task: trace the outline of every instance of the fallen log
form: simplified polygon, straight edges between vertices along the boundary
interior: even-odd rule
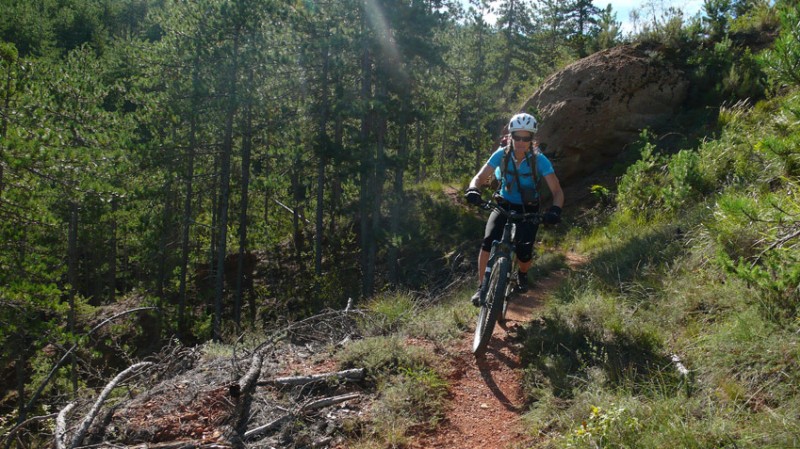
[[[263,357],[260,353],[256,353],[252,359],[250,368],[246,374],[240,379],[237,385],[238,389],[238,396],[234,414],[235,429],[239,435],[245,434],[246,426],[249,416],[253,393],[255,392],[258,379],[260,375],[263,362]]]
[[[276,419],[269,423],[262,426],[257,427],[245,432],[244,436],[244,440],[247,441],[254,439],[268,432],[279,429],[283,424],[291,420],[293,415],[288,414]]]
[[[300,410],[301,413],[305,413],[316,409],[321,408],[355,399],[359,398],[360,394],[356,393],[352,393],[343,395],[325,398],[311,401],[303,405]]]
[[[259,382],[258,386],[273,385],[298,386],[324,382],[331,380],[336,380],[348,382],[356,382],[364,380],[366,373],[366,369],[360,368],[358,369],[353,369],[336,372],[303,376],[285,377],[277,378],[261,382]]]

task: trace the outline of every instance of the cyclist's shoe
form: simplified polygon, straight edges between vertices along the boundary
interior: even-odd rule
[[[529,288],[527,274],[520,271],[518,272],[517,283],[517,288],[520,293],[524,293],[528,291],[528,286]]]
[[[479,287],[476,292],[475,292],[471,298],[471,301],[474,307],[480,307],[481,288]]]

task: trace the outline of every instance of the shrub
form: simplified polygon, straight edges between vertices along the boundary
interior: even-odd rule
[[[379,296],[370,301],[365,307],[367,313],[360,321],[360,327],[363,333],[370,336],[383,335],[389,335],[403,328],[418,312],[419,308],[411,295],[406,293],[394,293]]]
[[[421,347],[408,345],[403,338],[395,336],[389,337],[374,337],[352,342],[336,355],[342,369],[357,368],[365,368],[372,379],[379,381],[391,375],[397,374],[408,369],[420,369],[431,368],[435,366],[435,356],[429,351]]]
[[[650,134],[646,129],[640,136],[642,142],[641,157],[627,171],[620,180],[618,187],[617,203],[620,209],[641,212],[651,214],[663,204],[661,200],[661,192],[664,186],[662,172],[664,165],[664,159],[657,154],[656,146],[650,142]]]
[[[614,404],[607,408],[592,406],[588,418],[582,422],[580,427],[567,436],[567,447],[609,447],[613,441],[630,438],[636,435],[641,426],[638,419],[622,406]]]

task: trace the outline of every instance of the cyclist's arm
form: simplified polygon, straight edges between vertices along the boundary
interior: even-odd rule
[[[554,173],[550,173],[544,177],[545,180],[552,195],[553,201],[553,205],[563,208],[564,200],[564,194],[559,181],[557,177]]]
[[[494,175],[495,168],[490,165],[486,163],[470,182],[469,188],[474,188],[479,189],[483,186],[489,184],[489,183]]]

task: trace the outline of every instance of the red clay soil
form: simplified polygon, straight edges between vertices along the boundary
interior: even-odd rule
[[[522,373],[519,357],[519,345],[515,345],[512,336],[515,328],[532,319],[543,304],[543,298],[562,281],[565,273],[559,272],[536,283],[529,293],[515,296],[510,303],[505,326],[496,326],[486,354],[478,359],[471,352],[473,333],[465,333],[456,350],[457,354],[453,361],[453,370],[449,380],[451,385],[445,419],[435,431],[413,437],[408,447],[414,449],[458,449],[471,448],[494,449],[510,449],[535,445],[535,437],[525,433],[520,419],[525,407],[524,395],[521,386]],[[581,262],[577,256],[570,254],[568,258],[569,265],[576,265]]]

